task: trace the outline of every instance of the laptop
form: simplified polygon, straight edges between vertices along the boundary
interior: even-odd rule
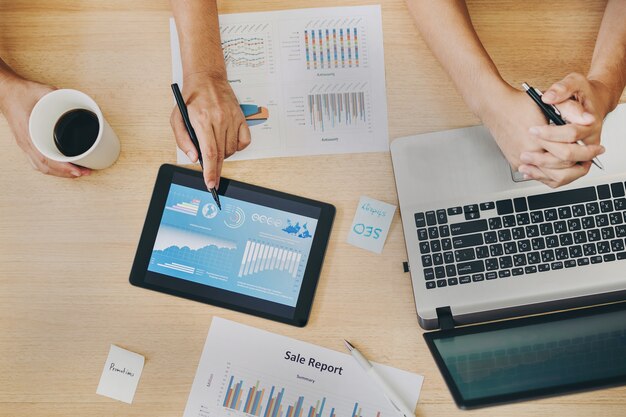
[[[592,166],[589,174],[573,183],[555,190],[536,181],[515,181],[509,165],[486,128],[480,126],[425,134],[395,139],[390,146],[407,251],[408,261],[419,325],[426,330],[443,330],[425,337],[459,407],[469,408],[567,391],[581,386],[567,388],[566,380],[545,387],[545,375],[525,378],[504,373],[501,380],[491,378],[503,369],[519,371],[521,366],[499,367],[491,360],[491,369],[481,363],[476,373],[470,375],[471,385],[460,376],[459,359],[494,357],[494,344],[469,343],[473,340],[500,339],[491,332],[519,327],[519,321],[511,320],[497,329],[484,325],[457,328],[465,325],[583,307],[626,300],[626,104],[622,104],[605,119],[601,141],[608,151],[600,157],[605,170]],[[531,340],[520,332],[511,332],[505,356],[536,346],[544,348],[554,341],[543,340],[541,336]],[[539,364],[554,366],[555,373],[565,375],[554,349]],[[618,352],[626,357],[626,323],[623,328],[611,330],[620,334],[617,346]],[[484,390],[476,397],[464,396],[461,386],[467,387],[482,385],[494,390]],[[541,335],[558,334],[563,322],[556,320]],[[585,380],[582,388],[601,387],[606,375],[596,375],[595,384]],[[500,392],[506,381],[514,380],[527,385]],[[626,363],[620,381],[626,382]],[[543,391],[532,390],[533,385],[544,387]],[[562,341],[575,334],[560,335]],[[443,345],[458,348],[445,351]]]

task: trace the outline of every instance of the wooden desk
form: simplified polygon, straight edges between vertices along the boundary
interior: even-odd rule
[[[333,202],[339,211],[309,326],[300,329],[129,286],[128,276],[158,165],[175,161],[169,115],[173,105],[169,85],[171,76],[167,1],[147,0],[74,1],[70,0],[0,0],[0,54],[23,75],[54,85],[82,90],[95,98],[122,142],[122,156],[113,168],[76,180],[57,179],[36,173],[14,142],[5,120],[0,120],[0,416],[182,416],[211,318],[216,315],[339,350],[344,336],[359,343],[367,355],[378,361],[426,375],[417,416],[479,415],[484,416],[623,416],[626,411],[626,387],[463,413],[457,410],[424,343],[416,319],[409,276],[402,272],[401,263],[407,257],[398,215],[394,222],[382,257],[345,244],[357,200],[363,194],[393,203],[397,202],[389,154],[341,155],[226,163],[225,176]],[[599,0],[517,1],[470,1],[471,13],[481,36],[506,79],[517,85],[524,79],[544,88],[570,71],[586,72],[605,2]],[[403,135],[477,124],[477,120],[468,110],[416,32],[403,0],[384,0],[383,13],[390,134],[392,139]],[[132,407],[94,394],[111,342],[146,356],[146,364]],[[221,1],[221,13],[337,5],[337,1],[237,1]],[[540,22],[558,14],[563,23],[558,28],[548,29]],[[361,0],[339,2],[348,6],[376,2]],[[543,66],[528,65],[528,55]]]

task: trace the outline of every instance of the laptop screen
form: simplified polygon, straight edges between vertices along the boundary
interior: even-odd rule
[[[612,305],[549,315],[469,327],[443,332],[427,333],[425,337],[459,406],[468,408],[609,385],[626,383],[626,308],[622,305]]]

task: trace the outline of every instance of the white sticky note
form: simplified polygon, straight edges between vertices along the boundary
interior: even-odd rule
[[[111,344],[110,349],[100,380],[96,393],[105,396],[131,404],[142,372],[144,364],[144,357],[139,354],[126,350]]]
[[[361,248],[377,253],[381,254],[396,208],[396,206],[364,196],[361,196],[348,237],[348,243]]]

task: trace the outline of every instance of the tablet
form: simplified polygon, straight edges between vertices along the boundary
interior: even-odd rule
[[[336,209],[332,205],[228,179],[221,178],[219,193],[222,210],[218,208],[206,187],[201,172],[165,164],[160,168],[131,272],[130,282],[134,285],[247,313],[298,326],[304,326],[308,320]]]
[[[458,406],[467,409],[618,385],[626,384],[626,302],[525,318],[426,333],[424,337]]]

